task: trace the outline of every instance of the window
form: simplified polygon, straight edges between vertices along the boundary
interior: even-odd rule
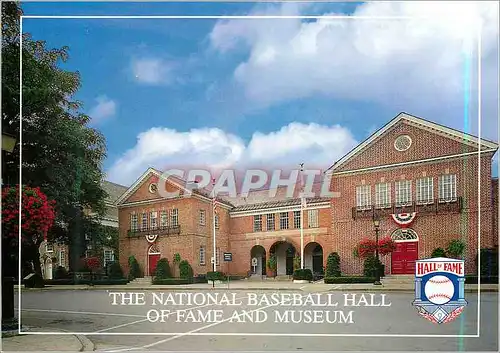
[[[85,253],[85,258],[90,258],[91,256],[91,250],[86,250]]]
[[[167,227],[168,223],[167,211],[163,210],[162,210],[160,214],[160,226],[163,227]]]
[[[434,196],[433,191],[433,178],[428,177],[426,178],[422,178],[417,180],[416,185],[416,202],[419,204],[429,204],[433,203]]]
[[[375,195],[376,207],[379,208],[386,208],[391,206],[390,188],[390,184],[388,183],[380,183],[375,185]]]
[[[301,216],[300,211],[294,211],[294,228],[299,229],[300,229],[301,225]]]
[[[104,266],[105,267],[110,263],[114,261],[114,254],[113,250],[104,250],[104,254],[103,258]]]
[[[308,210],[308,227],[311,228],[315,228],[319,227],[318,210],[316,209],[310,209],[312,210]]]
[[[150,211],[150,229],[156,229],[157,227],[157,213],[156,211],[152,211],[151,213]]]
[[[358,209],[362,210],[371,208],[371,186],[369,185],[361,185],[356,188],[356,204]]]
[[[131,229],[132,231],[136,231],[138,228],[138,219],[137,214],[132,214],[131,217]]]
[[[201,265],[205,265],[205,257],[206,251],[205,253],[205,248],[204,246],[200,246],[199,253],[199,264]]]
[[[262,215],[255,215],[254,218],[254,232],[258,232],[262,231]]]
[[[203,226],[206,224],[206,217],[205,210],[199,210],[199,224]]]
[[[53,244],[51,243],[46,243],[46,252],[52,252],[54,251]]]
[[[455,201],[457,197],[456,194],[456,174],[446,174],[448,175],[443,175],[439,177],[439,202],[446,202]]]
[[[280,215],[280,229],[288,229],[289,227],[289,217],[288,212],[281,212]]]
[[[215,216],[215,228],[218,229],[219,229],[219,216],[217,213]]]
[[[396,199],[396,205],[397,207],[410,205],[412,201],[411,186],[411,181],[407,180],[403,180],[395,183]]]
[[[401,152],[409,149],[412,143],[410,136],[406,135],[402,135],[395,139],[394,146],[396,150]]]
[[[179,225],[178,222],[178,209],[172,209],[171,212],[171,221],[170,223],[172,227],[175,227]]]
[[[59,266],[64,267],[66,267],[66,252],[65,250],[61,250],[59,254]]]
[[[267,214],[266,217],[266,229],[269,231],[274,231],[275,229],[275,215],[273,214]]]
[[[147,229],[147,225],[148,221],[147,217],[147,213],[142,213],[142,220],[141,229]]]

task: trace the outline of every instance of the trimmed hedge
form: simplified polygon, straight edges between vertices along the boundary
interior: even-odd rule
[[[312,271],[309,269],[297,269],[293,274],[293,279],[296,280],[303,280],[312,281],[313,277]]]
[[[225,275],[221,272],[218,271],[214,272],[213,271],[207,273],[206,277],[208,281],[226,281],[227,279]]]
[[[499,277],[497,276],[481,276],[481,284],[498,284],[499,282]],[[478,276],[468,275],[466,275],[465,278],[466,279],[465,282],[467,284],[477,284],[478,282]]]
[[[197,276],[193,278],[193,283],[208,283],[208,281],[206,275],[202,274],[198,274]]]
[[[383,273],[383,265],[381,261],[379,259],[378,262],[375,256],[369,256],[365,259],[364,263],[364,267],[363,271],[364,277],[375,277],[377,272],[375,271],[379,270],[382,277]]]
[[[324,279],[324,283],[327,284],[332,284],[351,283],[372,283],[375,281],[375,277],[356,276],[347,276],[343,277],[325,277]]]
[[[78,280],[70,279],[55,279],[49,280],[44,280],[45,285],[75,285],[82,284],[105,285],[125,285],[130,281],[127,279],[107,279],[93,280],[93,281],[86,279],[76,279]]]
[[[185,279],[192,279],[193,275],[193,270],[191,266],[187,260],[182,260],[181,262],[180,260],[179,266],[180,278]]]
[[[341,276],[340,263],[340,257],[338,253],[337,252],[333,252],[328,256],[327,261],[325,277],[339,277]]]
[[[54,272],[53,276],[55,280],[56,279],[64,279],[69,278],[69,274],[67,270],[63,267],[62,266],[58,266]]]
[[[154,275],[154,279],[163,279],[172,278],[171,274],[170,267],[168,259],[164,258],[161,258],[157,263]]]
[[[183,278],[172,278],[162,279],[158,279],[154,278],[152,282],[153,285],[179,285],[190,284],[194,283],[192,278],[187,279]]]
[[[113,262],[109,264],[107,269],[108,275],[110,279],[124,279],[124,276],[123,271],[119,263],[117,262]]]
[[[130,256],[128,260],[129,268],[129,274],[128,276],[130,280],[134,280],[135,278],[139,278],[143,277],[142,270],[141,272],[140,266],[138,262],[135,257],[134,255]]]

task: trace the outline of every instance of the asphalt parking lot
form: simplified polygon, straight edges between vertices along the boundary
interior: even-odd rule
[[[446,325],[436,325],[421,317],[412,305],[413,297],[410,293],[386,293],[382,302],[381,292],[374,295],[372,303],[370,293],[358,293],[347,302],[343,292],[333,292],[310,296],[309,302],[305,301],[307,292],[288,292],[289,298],[295,296],[295,302],[288,301],[283,305],[274,305],[271,299],[272,291],[252,292],[211,291],[202,293],[219,294],[218,303],[214,305],[201,298],[187,302],[187,293],[182,304],[179,297],[169,297],[167,292],[139,291],[144,297],[144,305],[118,305],[121,297],[117,295],[116,306],[109,291],[28,291],[21,294],[21,322],[24,326],[83,333],[94,342],[97,351],[120,352],[143,350],[158,351],[260,351],[422,351],[498,351],[498,293],[481,293],[480,337],[453,337],[459,335],[477,335],[478,299],[477,294],[469,294],[466,298],[469,304],[458,319]],[[223,292],[230,301],[221,303]]]

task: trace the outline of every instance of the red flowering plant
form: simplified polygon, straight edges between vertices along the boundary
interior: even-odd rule
[[[391,253],[396,249],[396,245],[394,241],[390,236],[387,236],[379,240],[379,253],[383,256]]]
[[[364,258],[375,255],[377,248],[377,244],[375,240],[367,239],[369,238],[365,238],[355,247],[355,252],[359,257]],[[379,254],[383,256],[392,253],[395,249],[395,243],[390,236],[388,236],[378,240],[378,248]]]
[[[2,193],[2,225],[4,238],[16,239],[19,235],[19,212],[21,212],[21,240],[25,243],[31,243],[34,245],[41,245],[42,239],[46,239],[46,235],[48,231],[53,225],[55,217],[55,211],[54,209],[55,201],[49,200],[45,194],[38,187],[34,188],[23,186],[21,196],[19,185],[16,186],[3,188]],[[21,208],[20,205],[20,197],[21,199]]]

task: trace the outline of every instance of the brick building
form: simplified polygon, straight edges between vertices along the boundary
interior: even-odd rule
[[[342,274],[358,274],[362,272],[363,261],[353,255],[353,250],[362,238],[375,238],[373,218],[381,220],[379,237],[390,236],[397,242],[397,250],[383,259],[388,274],[413,274],[416,259],[430,256],[437,246],[445,249],[451,240],[460,239],[466,243],[465,259],[467,272],[475,271],[475,259],[478,249],[478,231],[481,236],[481,249],[498,246],[498,179],[491,179],[491,164],[498,147],[496,143],[482,139],[480,146],[476,137],[407,114],[401,113],[325,171],[331,178],[331,191],[340,192],[340,198],[315,197],[307,199],[307,208],[303,214],[304,265],[316,272],[322,272],[328,254],[335,251],[340,254]],[[207,190],[196,190],[188,197],[183,197],[186,184],[181,180],[169,178],[166,191],[180,190],[180,197],[169,199],[161,197],[158,192],[158,182],[161,172],[150,168],[118,199],[120,239],[120,262],[127,271],[127,258],[134,254],[146,275],[151,275],[159,258],[165,257],[171,262],[176,252],[191,263],[196,275],[212,271],[211,259],[213,255],[212,228],[212,201]],[[294,258],[301,250],[300,221],[301,202],[299,198],[286,198],[285,188],[277,188],[275,197],[270,198],[267,190],[251,192],[246,198],[219,198],[216,219],[217,269],[227,273],[245,275],[252,273],[262,276],[268,272],[266,261],[273,253],[277,258],[277,275],[292,274]],[[233,262],[221,262],[222,252],[232,252]],[[257,263],[252,265],[252,258],[257,258]]]

